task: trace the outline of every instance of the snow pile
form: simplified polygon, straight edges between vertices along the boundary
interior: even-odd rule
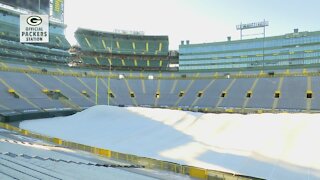
[[[20,124],[21,128],[70,141],[113,150],[115,151],[143,156],[206,168],[215,169],[271,179],[315,179],[320,178],[320,127],[320,114],[255,114],[251,115],[229,114],[206,114],[173,110],[130,107],[125,108],[106,106],[96,106],[71,116],[47,119],[25,121]]]

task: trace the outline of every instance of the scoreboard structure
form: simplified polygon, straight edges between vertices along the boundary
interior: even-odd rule
[[[52,8],[51,15],[52,17],[61,21],[64,22],[64,0],[52,0]]]
[[[37,14],[46,15],[48,15],[54,19],[61,21],[59,22],[64,22],[64,0],[0,0],[0,4],[2,4],[16,8],[33,12]]]

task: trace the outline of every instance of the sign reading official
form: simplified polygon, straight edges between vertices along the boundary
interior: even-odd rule
[[[27,43],[48,43],[49,41],[49,19],[48,15],[20,15],[20,42]]]

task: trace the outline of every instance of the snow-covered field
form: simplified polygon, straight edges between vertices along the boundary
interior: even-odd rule
[[[108,149],[115,151],[143,156],[190,165],[211,169],[221,170],[270,179],[320,179],[320,114],[254,114],[250,115],[230,114],[205,114],[173,110],[130,107],[95,106],[72,116],[38,120],[25,121],[20,124],[21,128],[70,141]]]

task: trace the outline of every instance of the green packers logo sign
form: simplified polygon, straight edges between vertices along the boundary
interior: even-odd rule
[[[49,41],[49,20],[48,15],[20,15],[20,42],[27,43],[48,43]]]

